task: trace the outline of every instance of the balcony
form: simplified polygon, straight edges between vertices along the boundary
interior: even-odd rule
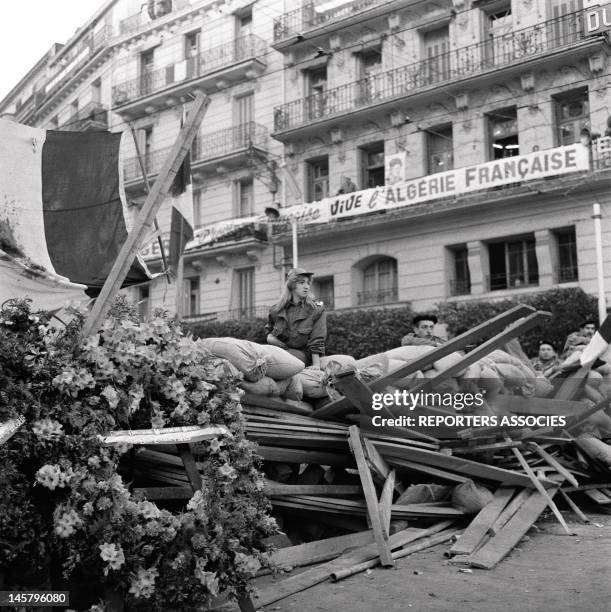
[[[163,3],[159,3],[157,8],[151,15],[147,9],[124,19],[119,22],[119,35],[122,36],[130,34],[134,34],[151,26],[167,22],[168,20],[176,17],[175,13],[189,7],[191,3],[187,0],[172,0],[174,1]]]
[[[55,68],[55,73],[46,84],[44,89],[36,103],[39,108],[45,104],[71,80],[88,64],[100,54],[103,50],[108,49],[108,43],[113,35],[112,26],[105,26],[98,32],[83,36],[81,40],[64,55],[60,53]]]
[[[192,151],[191,167],[195,178],[199,172],[214,171],[219,169],[219,164],[226,168],[234,168],[244,163],[253,148],[263,151],[267,150],[268,131],[266,127],[254,122],[244,124],[203,135],[199,137]]]
[[[273,37],[273,47],[279,51],[293,44],[324,35],[328,35],[337,30],[349,27],[354,23],[368,21],[376,17],[384,15],[410,4],[410,0],[357,0],[323,11],[312,2],[306,3],[303,7],[292,10],[274,20]]]
[[[593,47],[603,44],[606,39],[594,37],[585,38],[582,31],[582,13],[572,13],[499,37],[493,41],[487,41],[456,49],[418,62],[380,73],[279,106],[274,108],[274,136],[280,140],[287,139],[298,133],[317,129],[320,124],[357,113],[366,114],[370,119],[372,111],[387,112],[402,98],[420,98],[422,103],[438,94],[438,88],[471,80],[485,81],[499,78],[498,70],[515,67],[517,72],[525,70],[526,65],[545,61],[546,69],[553,69],[551,58],[562,58],[568,54],[575,60],[575,49],[591,51]]]
[[[392,287],[390,288],[371,291],[363,291],[357,292],[357,306],[373,306],[391,303],[398,301],[398,291],[397,287]]]
[[[268,134],[267,128],[254,122],[244,124],[203,135],[197,139],[191,151],[191,167],[193,175],[196,179],[199,172],[203,173],[210,170],[216,171],[221,162],[225,168],[236,167],[245,161],[253,147],[262,151],[266,149]],[[141,156],[147,176],[150,181],[157,175],[171,149],[170,147]],[[138,156],[126,160],[124,167],[124,178],[126,187],[134,187],[144,182]]]
[[[96,102],[91,102],[70,117],[59,129],[65,131],[106,131],[108,128],[108,110],[103,104]]]
[[[248,35],[207,50],[195,57],[185,59],[160,69],[145,73],[138,77],[114,86],[112,93],[113,110],[123,115],[136,116],[153,112],[159,108],[166,107],[179,97],[197,88],[209,91],[223,89],[234,83],[259,76],[267,66],[264,57],[268,46],[264,40],[254,35]]]

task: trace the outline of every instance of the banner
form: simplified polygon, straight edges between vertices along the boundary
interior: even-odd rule
[[[280,219],[271,222],[265,215],[222,221],[196,230],[194,238],[188,245],[189,249],[205,245],[220,239],[239,227],[255,223],[272,223],[289,224],[294,218],[300,224],[319,224],[379,211],[395,209],[442,198],[451,197],[486,189],[581,171],[588,171],[590,167],[590,149],[580,143],[563,146],[455,169],[389,185],[325,198],[319,201],[280,209]]]

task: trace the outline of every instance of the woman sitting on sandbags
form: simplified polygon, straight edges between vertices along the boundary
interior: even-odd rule
[[[266,328],[268,332],[267,339],[268,344],[281,347],[308,365],[320,370],[321,365],[320,360],[325,353],[325,343],[327,334],[326,315],[322,303],[314,301],[314,297],[311,293],[311,281],[313,274],[300,268],[293,268],[287,274],[286,281],[278,303],[271,307]]]

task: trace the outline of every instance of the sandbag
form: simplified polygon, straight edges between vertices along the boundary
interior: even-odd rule
[[[581,450],[594,459],[603,463],[607,468],[611,469],[611,446],[600,440],[593,435],[588,433],[583,433],[575,440]]]
[[[304,369],[305,365],[302,361],[285,350],[277,346],[267,345],[256,345],[262,354],[266,363],[267,370],[266,375],[276,380],[281,380],[290,378],[299,372]]]
[[[452,492],[452,505],[456,508],[463,511],[468,514],[475,514],[491,502],[494,496],[487,488],[468,479],[465,482],[455,486]]]
[[[452,490],[452,486],[433,484],[420,484],[416,485],[410,485],[398,498],[394,504],[403,505],[418,503],[445,501],[450,497]]]
[[[284,383],[287,383],[281,394],[285,399],[295,400],[300,401],[303,397],[303,388],[300,380],[298,374],[289,379],[285,379]]]
[[[389,358],[383,353],[379,353],[357,360],[356,363],[358,371],[362,379],[367,382],[379,378],[388,372]]]
[[[324,371],[315,368],[309,367],[304,369],[295,376],[300,380],[303,390],[303,396],[307,398],[320,398],[327,397],[327,389],[326,387],[327,377]]]
[[[426,345],[410,345],[398,347],[384,352],[389,359],[396,359],[408,362],[413,361],[435,350],[435,347]]]
[[[251,382],[244,380],[239,382],[239,386],[249,393],[256,395],[260,395],[272,397],[279,397],[287,386],[281,387],[278,383],[268,376],[264,376],[259,380],[255,382]]]
[[[201,339],[201,344],[216,357],[223,358],[227,360],[239,370],[247,381],[256,382],[265,376],[267,372],[267,363],[264,355],[260,350],[261,345],[245,340],[228,337],[220,338],[207,338]]]
[[[350,355],[337,354],[335,355],[326,356],[320,358],[320,368],[325,371],[328,375],[333,375],[342,370],[351,370],[356,371],[358,368],[356,360]]]
[[[406,366],[406,362],[402,360],[389,358],[388,361],[388,365],[386,373],[388,375],[390,375],[397,370]]]
[[[433,368],[439,372],[447,369],[453,366],[458,363],[463,359],[464,355],[459,352],[454,352],[438,360],[433,363]]]

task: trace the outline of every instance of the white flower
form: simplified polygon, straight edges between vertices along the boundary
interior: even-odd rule
[[[254,575],[260,568],[261,564],[258,559],[252,556],[246,555],[242,553],[236,553],[235,557],[236,567],[241,570],[250,575]]]
[[[77,527],[79,527],[83,524],[81,519],[78,515],[75,510],[72,509],[64,512],[55,520],[55,531],[61,538],[65,538],[71,535],[75,532]]]
[[[222,477],[231,480],[235,479],[237,476],[236,470],[231,466],[227,463],[226,463],[218,469],[218,471]]]
[[[61,436],[64,432],[62,431],[63,427],[60,422],[47,418],[33,422],[32,429],[33,433],[38,437],[45,440],[54,440]]]
[[[51,490],[55,490],[59,486],[65,486],[60,484],[61,468],[57,465],[53,465],[47,464],[39,469],[36,474],[36,478],[37,482]]]
[[[160,517],[162,513],[160,509],[156,505],[149,501],[145,500],[146,501],[139,502],[138,504],[141,515],[146,519],[156,519]]]
[[[116,390],[112,386],[107,385],[101,393],[101,395],[108,401],[110,408],[117,408],[119,401],[119,396]]]
[[[105,543],[99,546],[100,551],[100,556],[102,560],[107,562],[107,565],[104,569],[104,574],[108,575],[109,569],[119,569],[125,562],[125,558],[124,553],[120,545],[111,543]]]
[[[136,576],[132,579],[129,591],[131,593],[137,598],[149,598],[153,595],[155,588],[155,580],[158,575],[157,569],[153,568],[148,569],[139,568]]]

